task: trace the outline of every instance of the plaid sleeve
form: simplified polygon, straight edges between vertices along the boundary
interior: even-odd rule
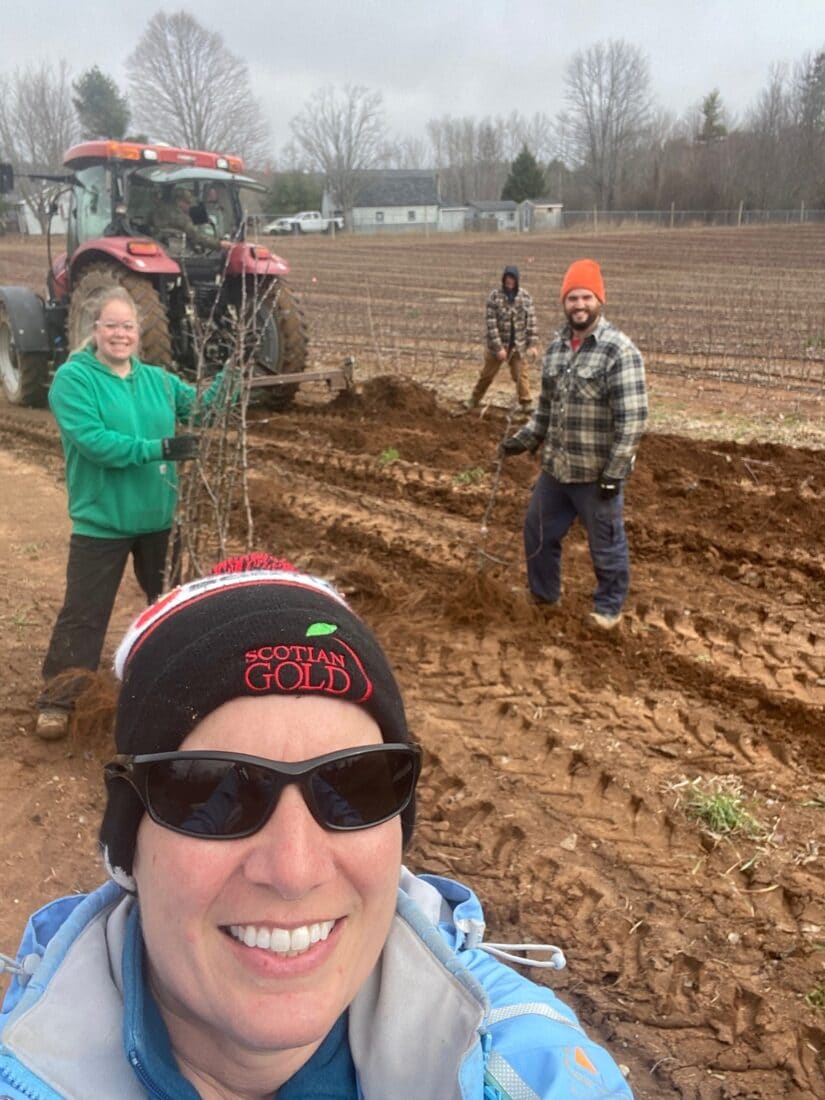
[[[498,327],[498,309],[497,296],[495,290],[488,296],[486,307],[486,317],[487,345],[491,351],[496,352],[501,350],[503,346]]]
[[[529,294],[525,294],[526,322],[526,345],[528,348],[538,344],[538,340],[536,318],[535,308],[532,298]]]
[[[550,419],[550,402],[546,388],[543,384],[540,390],[536,407],[529,421],[514,434],[514,438],[525,444],[528,450],[532,453],[538,450],[544,441],[548,431]],[[550,354],[551,349],[548,347],[546,355]]]
[[[636,347],[628,341],[612,364],[608,377],[608,396],[612,414],[614,437],[609,457],[603,471],[604,476],[618,479],[625,478],[631,471],[636,451],[644,431],[648,415],[648,406],[645,374],[642,356]]]

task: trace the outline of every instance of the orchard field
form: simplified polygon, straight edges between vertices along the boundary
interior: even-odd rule
[[[314,365],[332,365],[354,355],[361,392],[334,399],[308,385],[289,413],[257,413],[251,436],[251,486],[257,545],[336,580],[386,643],[406,693],[412,725],[427,751],[417,832],[408,863],[470,882],[486,905],[489,939],[556,943],[568,956],[568,969],[547,979],[624,1064],[639,1100],[799,1100],[825,1097],[825,287],[825,229],[801,227],[586,235],[274,239],[269,244],[288,258],[309,320]],[[527,457],[498,464],[495,445],[511,425],[509,380],[501,377],[483,411],[456,416],[480,362],[484,298],[505,264],[516,262],[536,301],[542,340],[549,340],[559,315],[556,288],[569,261],[586,254],[603,262],[609,317],[634,337],[647,357],[653,416],[628,490],[627,519],[634,573],[625,621],[614,635],[594,634],[586,623],[593,577],[580,531],[567,540],[563,607],[548,618],[525,599],[520,524],[536,468]],[[68,530],[57,432],[48,412],[0,405],[0,667],[0,742],[5,760],[0,818],[0,950],[13,951],[25,913],[55,894],[91,888],[101,879],[94,841],[102,805],[100,766],[109,749],[105,731],[81,729],[66,744],[41,744],[30,733],[41,658],[61,595]],[[0,239],[0,282],[43,287],[43,244]],[[141,606],[131,580],[119,598],[110,643]]]

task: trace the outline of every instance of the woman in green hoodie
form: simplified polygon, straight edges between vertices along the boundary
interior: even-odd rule
[[[135,575],[150,604],[161,594],[168,542],[177,496],[176,462],[195,458],[199,444],[194,434],[175,434],[178,422],[185,425],[192,419],[198,397],[196,389],[165,369],[141,362],[137,355],[140,333],[137,309],[128,292],[118,287],[102,295],[96,308],[91,339],[59,368],[50,387],[49,402],[58,424],[65,457],[69,512],[72,522],[64,602],[58,616],[42,669],[45,685],[38,701],[37,734],[48,741],[65,736],[78,682],[58,675],[71,668],[96,670],[115,599],[128,558],[132,555]],[[198,404],[209,405],[223,389],[220,374]]]

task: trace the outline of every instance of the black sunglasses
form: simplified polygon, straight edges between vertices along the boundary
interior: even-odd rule
[[[386,744],[341,750],[296,763],[277,762],[254,756],[214,751],[186,751],[116,756],[104,769],[107,783],[123,778],[133,786],[151,819],[165,828],[192,837],[231,840],[249,836],[260,830],[270,818],[285,787],[297,782],[312,816],[321,827],[333,831],[361,830],[381,824],[402,812],[412,800],[421,765],[421,751],[416,745]]]

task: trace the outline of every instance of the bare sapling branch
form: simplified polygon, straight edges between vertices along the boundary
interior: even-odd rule
[[[198,391],[190,427],[199,435],[197,459],[178,468],[179,490],[174,529],[166,564],[166,585],[204,574],[217,561],[236,550],[251,550],[255,534],[248,485],[249,463],[248,422],[251,394],[250,382],[256,371],[256,356],[268,318],[277,305],[280,288],[276,281],[251,278],[241,281],[238,300],[222,310],[219,322],[216,304],[226,289],[225,278],[208,316],[199,318],[192,287],[186,284],[190,301],[189,324],[197,367],[194,381]]]

